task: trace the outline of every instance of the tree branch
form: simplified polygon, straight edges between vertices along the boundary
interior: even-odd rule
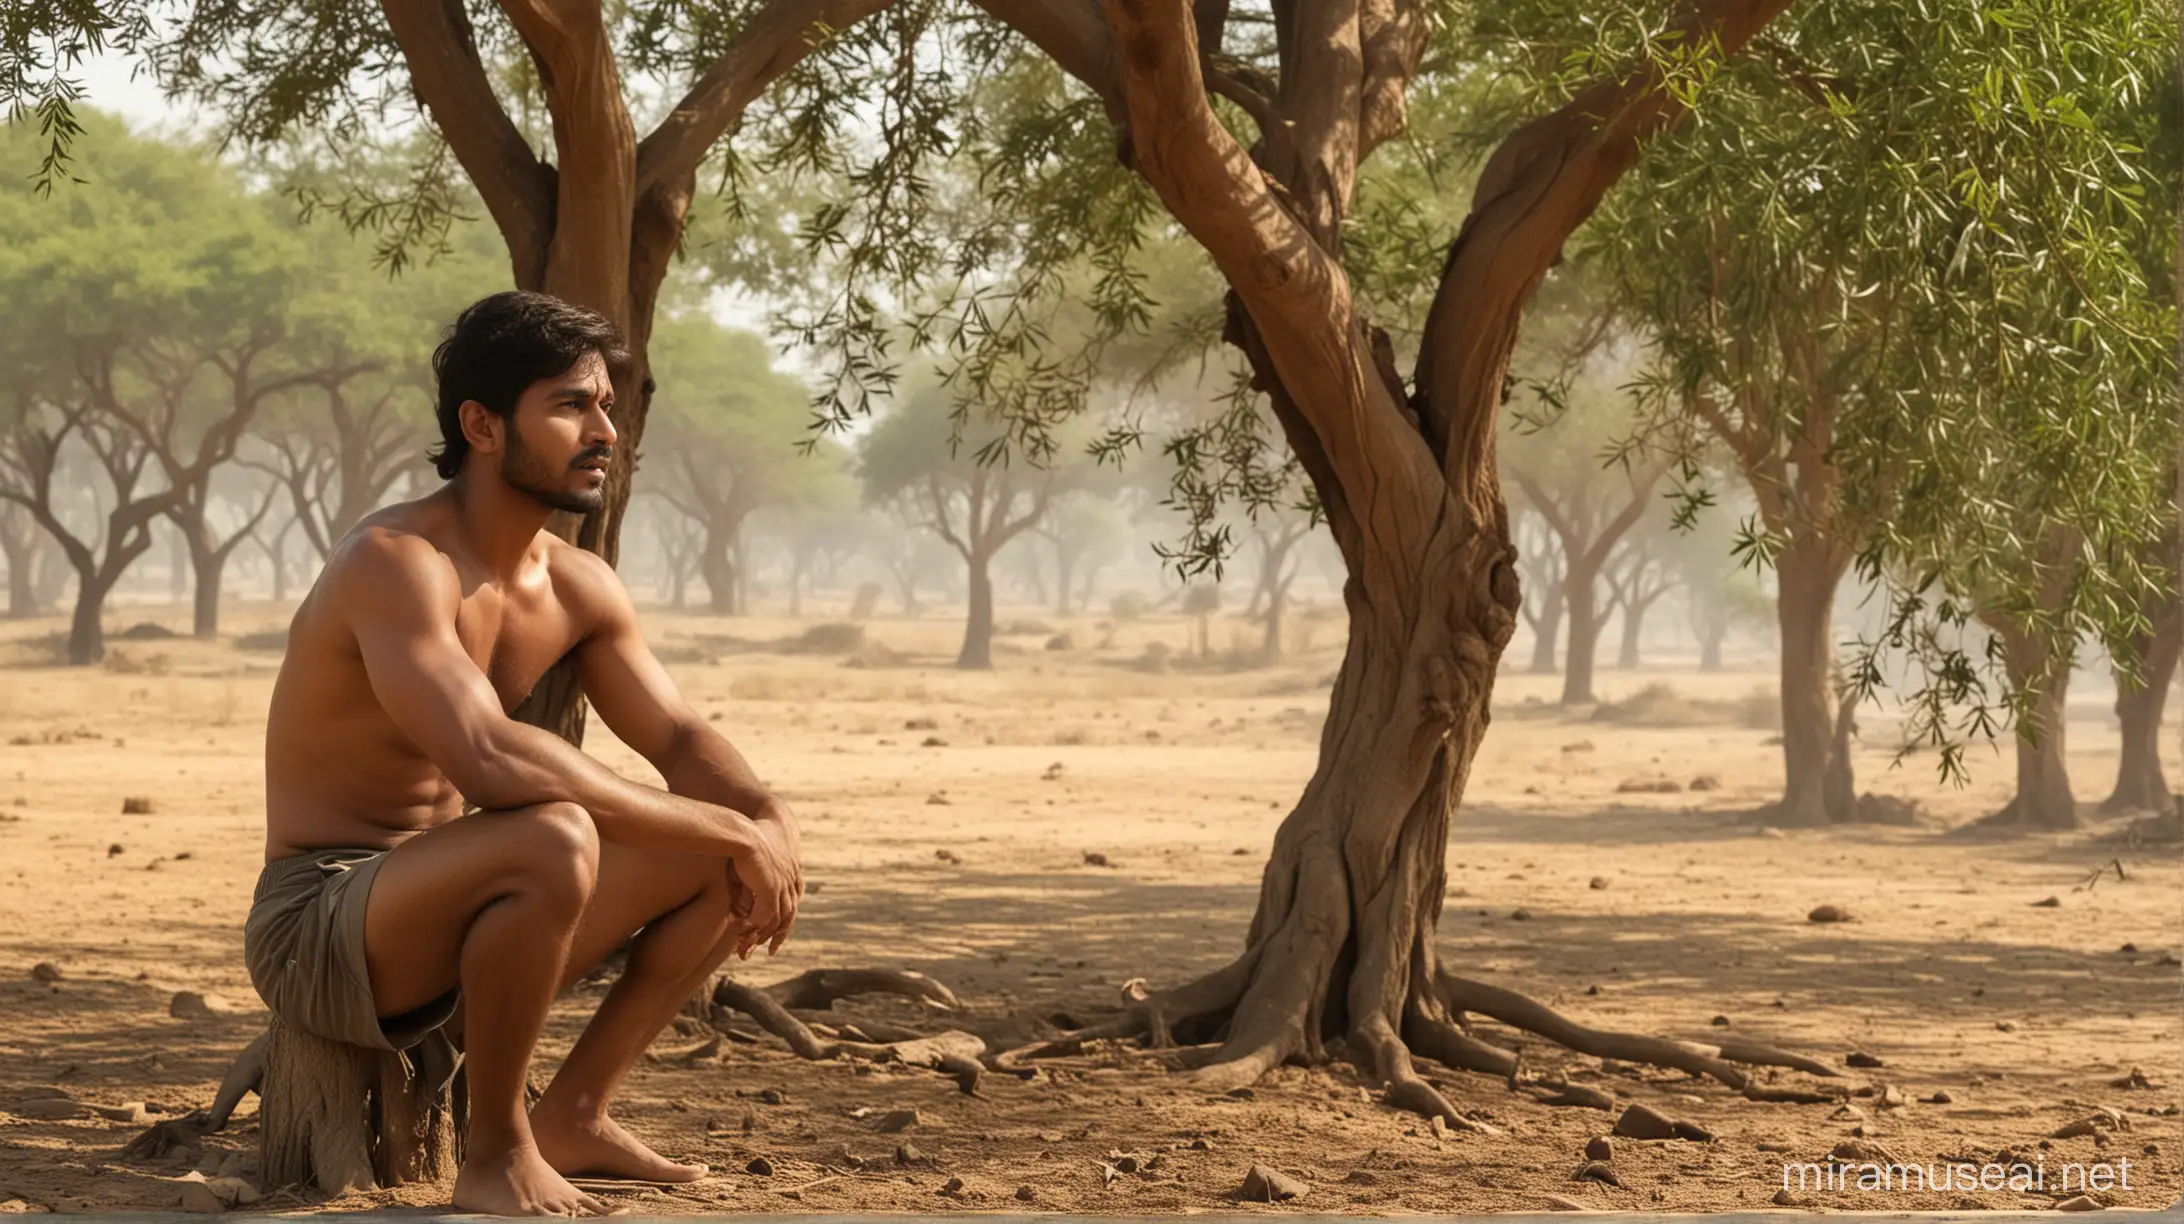
[[[553,122],[557,167],[552,226],[540,289],[607,315],[628,335],[630,330],[629,269],[636,194],[635,131],[626,106],[602,7],[559,3],[549,0],[499,0],[500,6],[536,60]]]
[[[516,284],[534,290],[542,285],[554,222],[555,170],[537,159],[497,98],[479,56],[472,29],[461,0],[381,0],[388,25],[404,57],[414,92],[477,190],[509,247]]]
[[[772,0],[746,22],[723,54],[696,80],[680,102],[638,146],[636,158],[636,193],[639,198],[660,187],[685,193],[711,147],[739,126],[746,109],[766,88],[823,43],[827,37],[889,7],[896,0]]]
[[[1556,111],[1525,124],[1507,137],[1488,160],[1475,189],[1473,210],[1453,243],[1423,330],[1414,404],[1429,435],[1441,440],[1442,468],[1467,503],[1483,509],[1496,498],[1491,461],[1500,392],[1523,309],[1569,237],[1635,160],[1644,141],[1682,117],[1664,66],[1650,60],[1625,77],[1596,83]],[[1792,0],[1706,0],[1681,28],[1682,46],[1718,45],[1724,55],[1737,52]]]
[[[1011,28],[1054,61],[1064,71],[1094,91],[1121,135],[1129,131],[1114,37],[1095,0],[973,0],[987,15]]]
[[[1407,124],[1405,97],[1427,42],[1427,28],[1415,0],[1364,0],[1358,11],[1364,80],[1359,99],[1359,163],[1380,145],[1400,134]]]

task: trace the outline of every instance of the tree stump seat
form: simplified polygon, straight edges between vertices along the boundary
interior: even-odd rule
[[[452,1178],[460,1166],[465,1087],[459,1069],[434,1069],[418,1053],[375,1050],[331,1041],[294,1030],[275,1017],[267,1032],[263,1075],[259,1086],[262,1175],[267,1185],[303,1185],[329,1194]]]

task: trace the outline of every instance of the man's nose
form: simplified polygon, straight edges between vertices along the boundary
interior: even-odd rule
[[[586,431],[584,441],[587,446],[597,445],[610,446],[616,441],[618,435],[607,409],[603,407],[596,407],[588,415]]]

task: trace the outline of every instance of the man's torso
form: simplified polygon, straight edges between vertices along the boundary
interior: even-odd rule
[[[571,597],[569,567],[557,563],[569,546],[543,532],[534,559],[513,584],[497,584],[452,546],[454,518],[446,504],[432,499],[390,507],[369,517],[339,545],[291,624],[284,660],[274,689],[267,725],[267,855],[269,862],[311,849],[348,846],[384,848],[461,814],[462,797],[424,751],[397,726],[376,697],[352,627],[330,591],[339,590],[341,568],[359,537],[372,527],[413,535],[430,542],[460,578],[462,597],[454,628],[465,650],[493,685],[505,710],[514,711],[548,670],[582,640],[589,627]]]

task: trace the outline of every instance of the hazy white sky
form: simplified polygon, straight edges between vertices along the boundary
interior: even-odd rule
[[[151,81],[147,71],[140,71],[133,59],[108,53],[87,61],[80,75],[85,87],[86,101],[95,108],[121,116],[132,128],[151,131],[188,130],[199,125],[202,118],[190,103],[167,100]]]

